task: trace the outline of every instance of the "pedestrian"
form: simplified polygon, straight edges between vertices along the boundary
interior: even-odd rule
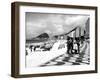
[[[71,37],[68,36],[67,39],[67,53],[70,54],[71,52]]]
[[[70,52],[72,55],[73,47],[73,38],[70,38]]]
[[[77,43],[76,38],[75,38],[73,46],[73,53],[76,54],[78,53],[78,47]]]
[[[32,53],[32,49],[33,45],[30,45],[30,49]]]
[[[76,37],[75,40],[76,40],[77,48],[77,52],[79,55],[80,51],[80,41],[79,37]]]

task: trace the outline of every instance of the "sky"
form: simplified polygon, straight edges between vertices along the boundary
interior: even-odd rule
[[[88,15],[79,15],[75,14],[77,15],[73,14],[75,15],[71,14],[61,14],[45,13],[38,13],[26,12],[25,16],[26,34],[26,39],[31,39],[43,33],[48,33],[49,35],[50,36],[62,34],[69,32],[71,30],[76,27],[80,27],[84,28],[85,27],[84,25],[89,17]]]

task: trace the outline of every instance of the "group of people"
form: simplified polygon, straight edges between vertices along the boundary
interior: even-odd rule
[[[67,39],[67,53],[70,54],[79,54],[80,52],[80,42],[82,42],[83,38],[82,41],[80,37],[73,37],[75,38],[71,37],[68,36]]]
[[[38,45],[34,45],[26,46],[26,54],[27,56],[29,52],[30,53],[37,51],[50,51],[50,50],[52,47],[54,43],[53,42],[51,43],[45,43]]]

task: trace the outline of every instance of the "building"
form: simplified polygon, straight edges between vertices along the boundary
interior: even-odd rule
[[[77,26],[71,30],[67,33],[59,35],[56,35],[51,38],[54,39],[60,39],[58,40],[63,39],[67,39],[67,35],[68,36],[75,38],[73,37],[79,37],[84,36],[85,37],[89,37],[89,25],[90,27],[89,22],[90,20],[89,17],[85,24],[81,25],[82,26]]]

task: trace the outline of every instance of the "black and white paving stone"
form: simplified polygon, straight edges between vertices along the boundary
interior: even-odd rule
[[[89,46],[86,44],[82,50],[81,53],[77,54],[68,54],[66,53],[59,56],[41,65],[40,66],[40,67],[51,66],[57,66],[61,65],[59,66],[64,65],[89,65],[90,63],[90,57],[89,50]]]

